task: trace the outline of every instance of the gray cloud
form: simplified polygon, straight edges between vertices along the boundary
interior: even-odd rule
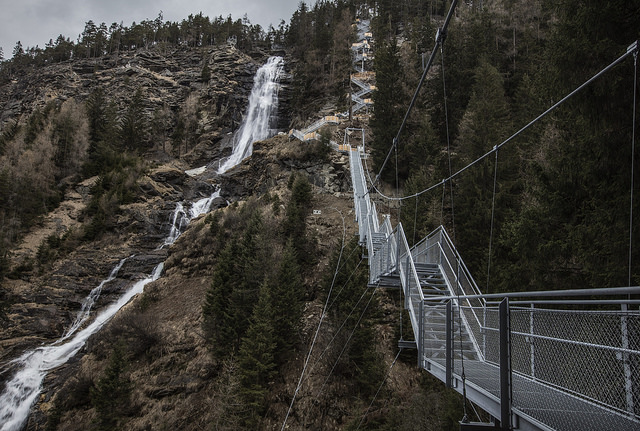
[[[0,0],[0,46],[3,50],[5,59],[10,57],[17,41],[21,41],[23,48],[36,46],[43,47],[50,39],[54,40],[61,34],[75,42],[78,36],[82,32],[87,21],[92,20],[97,24],[104,22],[109,26],[113,22],[122,22],[127,26],[146,19],[155,19],[161,10],[165,21],[180,21],[187,18],[189,14],[196,14],[200,12],[211,18],[232,15],[234,19],[242,18],[246,14],[252,23],[261,25],[266,29],[269,24],[278,25],[282,18],[288,23],[300,0],[192,0],[187,2],[180,0],[6,0]]]

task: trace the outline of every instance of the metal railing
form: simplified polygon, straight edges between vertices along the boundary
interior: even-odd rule
[[[355,205],[361,243],[367,246],[370,269],[370,283],[375,283],[385,276],[399,277],[416,342],[419,365],[460,392],[464,384],[462,368],[466,366],[468,396],[476,403],[500,421],[505,429],[512,426],[522,429],[605,429],[628,430],[640,429],[640,302],[629,295],[640,295],[640,287],[489,294],[482,294],[444,228],[440,227],[410,249],[400,223],[393,230],[388,216],[380,223],[375,205],[370,202],[359,151],[351,151],[350,156]],[[442,291],[428,289],[426,295],[417,267],[438,273],[445,285]]]
[[[327,124],[338,124],[340,119],[336,116],[325,116],[311,125],[304,129],[300,131],[301,130],[292,129],[290,132],[290,136],[293,136],[302,141],[307,141],[313,139],[318,139],[318,134],[315,132],[322,127]]]

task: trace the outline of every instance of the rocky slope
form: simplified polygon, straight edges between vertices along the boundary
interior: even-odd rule
[[[92,382],[107,362],[113,339],[124,332],[141,346],[130,367],[130,377],[135,383],[133,398],[134,409],[125,429],[202,429],[217,421],[223,413],[225,372],[212,359],[202,333],[201,307],[215,264],[215,244],[203,217],[193,223],[171,248],[141,255],[125,265],[114,283],[110,284],[101,302],[105,303],[131,280],[150,270],[157,261],[166,259],[165,272],[161,279],[147,286],[144,293],[133,300],[99,333],[92,338],[81,354],[49,375],[39,402],[29,421],[28,429],[39,429],[45,426],[57,403],[73,407],[62,415],[58,429],[88,429],[96,415],[81,396],[87,382]],[[317,286],[337,241],[336,235],[342,232],[344,219],[348,237],[355,234],[358,225],[354,224],[347,157],[333,152],[327,161],[316,161],[300,144],[284,135],[255,145],[253,157],[220,179],[222,194],[236,202],[270,193],[279,195],[285,203],[289,193],[287,182],[292,172],[308,176],[314,184],[313,207],[317,214],[308,218],[308,228],[318,241],[319,260],[316,269],[305,276],[306,283]],[[68,297],[56,300],[67,305],[37,306],[50,314],[37,320],[47,331],[42,340],[60,334],[84,293],[98,282],[98,274],[106,274],[116,261],[131,252],[136,241],[129,236],[119,239],[113,235],[104,242],[119,244],[111,249],[79,251],[60,262],[53,274],[45,276],[39,284],[53,290],[33,299],[34,303],[54,295],[56,280],[70,288],[69,279],[76,275],[84,281],[71,302]],[[159,199],[150,199],[127,216],[130,223],[141,216],[149,221],[157,216]],[[311,334],[319,316],[321,303],[307,304],[305,333]],[[152,178],[172,170],[165,167],[152,172],[148,180],[153,186],[154,194],[161,194],[167,183],[154,183]],[[286,411],[287,392],[293,389],[285,385],[280,388],[282,399],[273,405],[273,409]],[[87,277],[88,268],[103,253],[101,272],[97,266],[92,278]],[[66,313],[56,319],[53,307],[65,308]],[[291,363],[292,383],[299,364]],[[20,347],[34,340],[23,338]],[[183,174],[183,182],[195,181]],[[334,421],[325,418],[325,425]],[[222,208],[213,211],[226,211]]]
[[[113,281],[107,284],[93,310],[99,310],[117,298],[132,283],[148,275],[158,262],[165,262],[165,274],[129,303],[69,361],[49,374],[26,427],[30,430],[51,429],[80,430],[95,428],[96,412],[89,395],[108,366],[116,339],[128,343],[129,362],[126,374],[134,385],[122,429],[222,429],[229,406],[238,402],[234,395],[237,380],[232,363],[215,363],[202,331],[202,305],[216,263],[217,245],[204,216],[194,221],[172,246],[159,248],[169,231],[172,215],[178,202],[192,202],[220,189],[221,197],[214,201],[212,212],[226,213],[248,201],[277,196],[284,205],[292,195],[288,183],[293,173],[305,176],[313,186],[312,213],[307,219],[307,230],[315,239],[315,267],[301,276],[312,293],[319,289],[331,255],[344,232],[347,240],[356,234],[347,155],[327,150],[321,143],[302,143],[283,134],[255,145],[252,157],[222,176],[210,169],[192,178],[184,171],[213,161],[229,151],[227,138],[240,121],[258,62],[227,46],[202,50],[146,51],[110,58],[53,65],[0,88],[0,122],[25,121],[30,113],[50,102],[73,98],[82,102],[97,85],[108,90],[108,96],[123,106],[136,88],[144,87],[146,109],[149,113],[163,107],[178,112],[195,97],[199,106],[198,120],[201,133],[189,152],[176,159],[157,145],[145,155],[149,168],[138,181],[136,201],[122,205],[114,228],[97,241],[77,244],[59,255],[48,267],[23,268],[19,277],[4,281],[12,299],[0,332],[0,390],[15,370],[11,360],[30,348],[56,341],[71,324],[87,294],[124,258],[129,256]],[[308,378],[289,423],[291,429],[343,429],[367,408],[345,394],[346,383],[333,379],[322,392],[329,369],[321,363]],[[14,268],[33,260],[48,237],[79,229],[83,222],[83,210],[91,199],[92,178],[67,188],[63,202],[26,235],[12,257]],[[281,377],[270,387],[269,410],[260,429],[279,429],[304,362],[305,349],[319,321],[323,303],[313,294],[305,307],[298,354],[281,369]],[[409,354],[408,363],[398,362],[387,383],[390,403],[377,414],[421,404],[420,378]],[[376,331],[377,348],[387,370],[396,351],[397,297],[380,291],[381,303]],[[266,204],[263,216],[274,219],[283,218],[283,213]],[[318,340],[319,352],[330,344],[331,332],[322,332]],[[280,122],[287,122],[285,81],[280,97],[284,104]],[[424,419],[429,409],[418,409],[422,421],[436,427],[437,419]],[[203,83],[201,70],[206,61],[212,77]],[[431,410],[439,407],[440,399],[433,400]]]
[[[196,110],[198,114],[198,142],[192,142],[189,153],[182,158],[190,164],[208,162],[219,156],[221,151],[217,144],[224,140],[240,124],[253,83],[255,72],[268,56],[263,53],[256,53],[253,58],[228,45],[199,48],[154,48],[122,53],[91,59],[77,59],[29,70],[0,87],[0,129],[13,122],[24,123],[36,109],[43,109],[50,101],[59,104],[71,99],[82,103],[97,88],[103,89],[106,100],[114,102],[122,111],[138,88],[142,90],[146,114],[151,118],[156,111],[169,110],[169,121],[174,122],[176,115],[186,110]],[[289,126],[289,117],[287,109],[290,78],[286,73],[281,80],[280,96],[282,108],[279,117],[279,128],[286,130]],[[163,142],[156,142],[156,147],[162,147]],[[202,74],[206,66],[209,73]]]

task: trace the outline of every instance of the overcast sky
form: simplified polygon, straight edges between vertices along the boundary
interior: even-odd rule
[[[162,10],[164,21],[181,21],[189,16],[200,12],[212,19],[221,15],[226,18],[230,13],[234,19],[242,18],[246,13],[252,24],[260,24],[266,30],[270,23],[277,27],[282,18],[288,23],[300,0],[76,0],[0,0],[0,46],[3,50],[5,58],[10,58],[17,41],[22,43],[23,48],[38,46],[43,48],[50,39],[55,40],[60,33],[76,42],[87,21],[92,20],[98,25],[104,21],[108,27],[112,22],[122,23],[128,27],[133,21],[137,23],[145,19],[154,20]]]

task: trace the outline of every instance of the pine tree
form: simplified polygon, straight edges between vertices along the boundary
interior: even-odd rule
[[[120,342],[115,346],[103,375],[90,390],[91,401],[97,413],[98,430],[111,430],[117,428],[121,418],[127,414],[129,410],[130,395],[132,390],[132,384],[125,374],[127,366],[127,360],[124,346]]]
[[[237,255],[232,281],[233,288],[230,294],[230,312],[231,322],[237,337],[234,343],[238,347],[249,325],[249,319],[252,313],[254,305],[258,296],[259,287],[256,281],[264,277],[265,268],[258,259],[259,248],[263,247],[261,236],[263,221],[259,210],[250,208],[250,205],[245,205],[240,212],[243,217],[249,216],[243,230],[237,233],[240,238],[233,240],[237,246]]]
[[[297,331],[302,314],[302,309],[304,302],[304,291],[300,274],[301,271],[293,242],[293,240],[289,240],[284,250],[279,269],[275,279],[272,284],[271,298],[274,317],[273,325],[275,338],[277,345],[277,350],[282,357],[287,357],[289,351],[296,341]]]
[[[538,290],[551,287],[574,288],[627,285],[628,281],[628,260],[631,153],[630,120],[632,101],[632,60],[618,66],[567,102],[542,129],[542,143],[532,163],[522,216],[512,223],[509,237],[504,241],[514,254],[524,250],[534,250],[524,268],[531,277],[525,281]],[[637,38],[637,18],[640,8],[636,2],[615,1],[604,4],[572,0],[552,5],[559,19],[547,48],[548,63],[544,68],[545,73],[537,80],[545,84],[538,89],[546,100],[559,100],[625,51],[630,43]],[[632,274],[640,273],[637,252],[633,258]],[[506,284],[520,279],[517,274],[512,274]],[[636,155],[636,170],[640,166]],[[637,251],[639,247],[635,243],[632,248]]]
[[[459,135],[455,145],[460,161],[457,170],[483,155],[502,142],[508,133],[510,121],[508,107],[504,92],[502,78],[498,70],[482,58],[475,72],[475,80],[470,101],[461,123]],[[491,224],[495,162],[495,155],[483,160],[474,167],[462,174],[455,184],[454,202],[457,244],[464,253],[465,262],[473,274],[486,273],[488,248]],[[503,157],[498,166],[500,173],[508,168],[509,159]],[[499,206],[499,211],[507,210],[506,206]],[[501,178],[500,186],[504,188],[504,178]],[[510,149],[500,153],[506,154]]]
[[[212,351],[216,357],[220,359],[235,350],[235,345],[238,335],[233,324],[233,313],[231,301],[231,297],[234,287],[235,264],[239,254],[234,241],[230,241],[218,257],[216,268],[213,275],[211,285],[207,291],[202,310],[203,316],[203,329],[207,338],[210,342]]]
[[[147,144],[147,136],[148,132],[146,115],[144,111],[142,88],[138,88],[134,94],[121,120],[120,131],[120,139],[124,149],[137,152],[143,149]]]
[[[272,300],[269,287],[265,281],[261,287],[258,301],[251,316],[249,328],[242,340],[238,354],[238,369],[240,385],[240,395],[247,410],[245,424],[247,428],[255,429],[267,406],[266,402],[270,384],[276,372],[275,354],[277,345],[274,333],[273,320],[275,315],[271,306]]]
[[[376,49],[375,65],[376,79],[376,89],[373,93],[373,98],[375,109],[370,123],[374,139],[372,146],[372,156],[376,171],[380,170],[397,134],[403,117],[402,106],[402,89],[400,85],[402,78],[396,41],[395,38],[388,42],[382,41]],[[394,171],[388,163],[383,173],[383,179],[389,182],[395,181]]]

